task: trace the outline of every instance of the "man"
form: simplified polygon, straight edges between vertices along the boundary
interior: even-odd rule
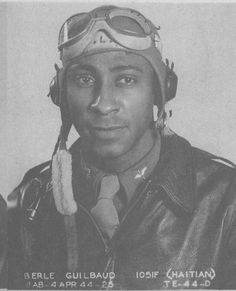
[[[187,141],[166,128],[165,103],[175,97],[177,78],[168,62],[164,63],[161,56],[161,45],[158,30],[151,22],[138,12],[130,9],[104,5],[90,12],[74,15],[63,24],[59,34],[59,47],[63,68],[56,67],[57,73],[50,91],[53,102],[60,107],[62,122],[61,131],[54,151],[52,160],[30,170],[10,197],[17,196],[18,205],[9,216],[9,288],[80,289],[150,289],[203,288],[234,289],[236,285],[235,273],[236,269],[236,191],[235,166],[222,159],[227,165],[217,161],[217,157],[192,147]],[[66,142],[72,123],[80,137],[67,152]],[[158,109],[156,119],[152,110],[155,105]]]

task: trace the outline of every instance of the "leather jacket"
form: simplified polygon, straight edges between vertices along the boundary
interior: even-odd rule
[[[107,241],[103,236],[90,213],[90,209],[95,203],[90,181],[89,173],[85,173],[80,164],[79,147],[77,142],[71,149],[73,160],[73,186],[78,209],[70,225],[77,237],[69,235],[65,226],[65,218],[56,211],[51,192],[49,162],[29,174],[16,190],[18,197],[18,207],[11,210],[9,217],[9,275],[12,279],[8,288],[24,289],[32,286],[23,279],[23,272],[55,272],[56,282],[70,280],[77,281],[76,289],[91,289],[108,288],[130,290],[149,289],[236,289],[236,170],[229,162],[193,147],[184,139],[174,134],[166,137],[162,137],[160,159],[153,173],[139,186],[122,219],[119,228],[111,240]],[[36,197],[40,192],[41,198],[36,219],[31,223],[27,217],[28,213],[26,205],[36,201]],[[68,263],[76,259],[75,265],[68,269]],[[108,282],[103,278],[107,273],[111,277]],[[45,284],[45,289],[50,289],[50,285]],[[73,249],[73,237],[76,243]],[[79,286],[82,281],[86,284]],[[100,274],[100,278],[93,279]]]

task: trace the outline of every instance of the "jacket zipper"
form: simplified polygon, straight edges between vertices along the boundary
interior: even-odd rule
[[[86,213],[95,227],[97,231],[104,246],[105,252],[106,254],[107,252],[109,248],[109,247],[106,242],[102,233],[97,224],[95,220],[88,210],[85,207],[78,203],[78,207],[84,212]]]

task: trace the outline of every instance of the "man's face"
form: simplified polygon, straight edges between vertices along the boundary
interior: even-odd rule
[[[143,57],[123,52],[106,52],[82,58],[77,63],[70,66],[67,72],[67,95],[69,110],[72,118],[73,124],[85,143],[90,152],[102,158],[116,158],[124,155],[133,150],[143,139],[150,138],[152,130],[150,126],[153,119],[153,110],[154,96],[152,87],[153,83],[153,71],[151,66]]]

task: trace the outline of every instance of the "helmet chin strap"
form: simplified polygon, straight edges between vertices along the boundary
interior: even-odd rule
[[[67,150],[66,143],[72,124],[69,114],[67,103],[65,99],[65,83],[63,81],[62,84],[63,88],[59,88],[60,100],[60,107],[62,124],[57,144],[54,150],[52,161],[52,175],[53,195],[57,211],[63,215],[70,215],[74,214],[77,210],[77,204],[74,198],[73,190],[72,185],[72,158],[71,153]]]
[[[59,150],[67,150],[67,148],[66,144],[70,130],[72,126],[72,123],[68,115],[70,115],[66,112],[63,112],[66,110],[61,108],[60,110],[61,112],[61,117],[62,123],[60,131],[60,137],[59,146]]]

